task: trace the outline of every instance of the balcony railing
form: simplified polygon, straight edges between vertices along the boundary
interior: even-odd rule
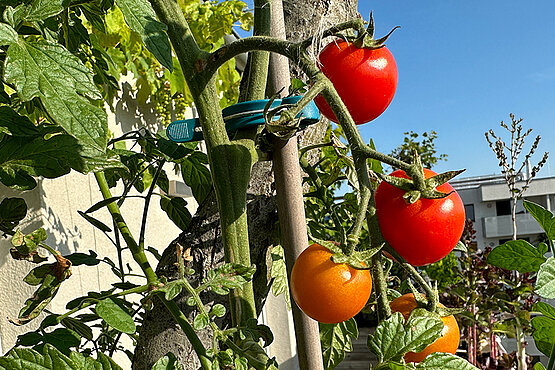
[[[505,216],[486,217],[483,219],[484,225],[484,233],[486,238],[503,238],[512,236],[512,219],[510,215],[503,215]],[[543,233],[544,232],[532,215],[525,213],[525,214],[516,214],[517,227],[518,235],[526,235]]]

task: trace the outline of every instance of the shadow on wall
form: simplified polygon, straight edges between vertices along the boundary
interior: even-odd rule
[[[115,123],[120,129],[122,133],[137,130],[141,128],[147,128],[150,132],[155,133],[161,128],[161,123],[159,118],[157,118],[154,104],[150,101],[143,105],[139,105],[136,95],[130,82],[126,81],[121,83],[120,97],[115,106]]]
[[[41,191],[39,187],[41,185],[30,191],[22,192],[13,190],[0,183],[0,200],[7,198],[23,198],[27,205],[27,215],[17,227],[25,233],[30,232],[37,228],[42,226],[41,212],[42,206],[40,197]],[[7,260],[11,258],[9,250],[12,246],[10,236],[0,236],[0,269],[5,264]]]

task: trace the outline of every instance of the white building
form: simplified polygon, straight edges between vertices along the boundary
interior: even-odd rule
[[[466,216],[473,221],[476,232],[476,241],[480,250],[488,246],[494,247],[512,239],[512,226],[510,193],[504,179],[503,175],[484,176],[455,179],[449,182],[457,191],[461,197],[465,206]],[[551,211],[555,211],[555,177],[547,177],[543,178],[534,178],[531,182],[529,187],[524,193],[523,199],[536,203]],[[522,200],[517,200],[517,215],[516,215],[518,239],[523,239],[535,244],[544,232],[534,218],[526,210],[523,206]],[[522,187],[523,181],[517,182],[517,188]]]

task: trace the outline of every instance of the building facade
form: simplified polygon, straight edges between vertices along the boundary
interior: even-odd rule
[[[466,216],[473,221],[476,232],[476,241],[479,249],[500,245],[512,238],[513,231],[511,211],[511,203],[509,189],[502,174],[486,176],[473,177],[451,180],[450,184],[455,188],[461,197],[465,206]],[[534,178],[523,195],[523,199],[536,203],[553,212],[555,211],[555,177]],[[534,218],[524,208],[522,198],[517,203],[516,211],[517,237],[528,241],[533,244],[537,244],[541,239],[544,232]],[[523,185],[525,179],[522,175],[517,185],[517,189]]]

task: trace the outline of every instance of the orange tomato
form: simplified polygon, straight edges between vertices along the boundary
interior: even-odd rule
[[[456,320],[453,315],[452,315],[441,318],[444,324],[444,327],[440,337],[420,352],[408,352],[404,357],[405,361],[419,363],[427,356],[432,353],[439,352],[443,352],[455,354],[459,346],[460,336],[460,331]],[[397,298],[390,302],[390,306],[393,312],[400,312],[406,320],[412,311],[418,306],[413,294],[409,293]],[[441,303],[440,307],[444,307]]]
[[[291,275],[291,289],[293,298],[301,310],[310,317],[322,323],[338,323],[349,319],[358,313],[365,305],[370,297],[372,282],[369,270],[357,270],[346,264],[336,264],[331,259],[333,252],[318,244],[312,244],[299,255],[293,267]]]

